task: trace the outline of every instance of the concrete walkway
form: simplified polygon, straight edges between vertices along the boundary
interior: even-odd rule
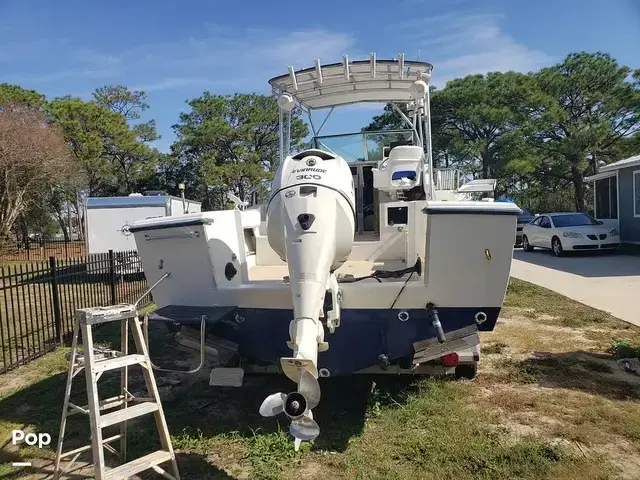
[[[597,309],[605,311],[618,318],[640,326],[640,257],[619,254],[570,256],[557,258],[549,251],[537,249],[533,252],[526,252],[515,248],[511,268],[511,276],[539,285]]]

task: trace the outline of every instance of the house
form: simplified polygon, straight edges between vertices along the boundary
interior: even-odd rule
[[[594,217],[619,230],[621,243],[640,245],[640,154],[600,167],[596,175],[584,178],[586,182],[593,182],[594,188]]]

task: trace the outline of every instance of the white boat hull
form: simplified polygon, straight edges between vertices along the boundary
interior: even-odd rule
[[[439,337],[428,303],[436,309],[445,338],[461,331],[473,330],[490,331],[494,328],[504,299],[509,277],[518,208],[514,204],[473,202],[438,202],[417,201],[405,203],[409,211],[407,224],[383,233],[375,248],[368,246],[368,259],[348,260],[336,273],[364,277],[376,269],[395,270],[410,266],[420,259],[421,274],[377,281],[369,278],[356,282],[339,284],[342,293],[340,326],[332,333],[324,332],[329,349],[318,354],[318,368],[333,375],[350,374],[379,364],[381,355],[392,364],[411,365],[420,343]],[[258,211],[236,211],[194,213],[175,219],[159,218],[138,222],[132,228],[148,282],[152,285],[167,273],[171,274],[153,290],[154,301],[161,311],[174,311],[172,321],[183,324],[198,323],[203,314],[212,322],[210,330],[217,336],[237,343],[241,355],[262,363],[278,365],[281,357],[289,357],[289,324],[293,317],[290,285],[282,278],[288,274],[286,265],[264,265],[261,258],[273,258],[273,251],[264,250],[265,242],[260,242],[260,220]],[[352,255],[359,255],[357,247],[363,243],[356,241]]]

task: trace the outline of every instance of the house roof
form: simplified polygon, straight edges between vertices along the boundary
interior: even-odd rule
[[[585,177],[584,177],[583,181],[586,182],[591,182],[603,179],[605,178],[614,177],[616,176],[616,171],[618,170],[614,170],[612,171],[607,171],[596,174],[591,176]]]
[[[116,208],[147,207],[157,206],[164,207],[169,203],[170,199],[181,200],[180,197],[165,195],[151,196],[135,195],[133,196],[105,197],[88,197],[86,200],[86,209],[93,209]],[[200,202],[185,200],[191,203],[200,204]]]
[[[599,173],[604,172],[617,170],[628,167],[640,165],[640,155],[636,155],[610,164],[602,167],[598,171]]]
[[[615,172],[620,169],[629,167],[640,166],[640,155],[636,155],[628,158],[617,161],[599,168],[597,174],[583,178],[587,182],[594,181],[609,177],[615,175]]]

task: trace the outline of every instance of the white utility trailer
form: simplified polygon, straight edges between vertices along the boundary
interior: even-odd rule
[[[132,224],[139,220],[160,217],[184,215],[186,213],[201,213],[201,203],[168,195],[151,195],[133,194],[128,196],[118,197],[88,197],[85,202],[85,212],[86,254],[90,256],[108,253],[110,249],[117,253],[117,264],[124,273],[135,273],[132,269],[119,264],[127,262],[121,252],[130,252],[136,250],[136,244],[134,238],[129,229]],[[89,262],[92,274],[105,269],[96,265],[96,262]],[[138,270],[137,265],[133,270]]]

